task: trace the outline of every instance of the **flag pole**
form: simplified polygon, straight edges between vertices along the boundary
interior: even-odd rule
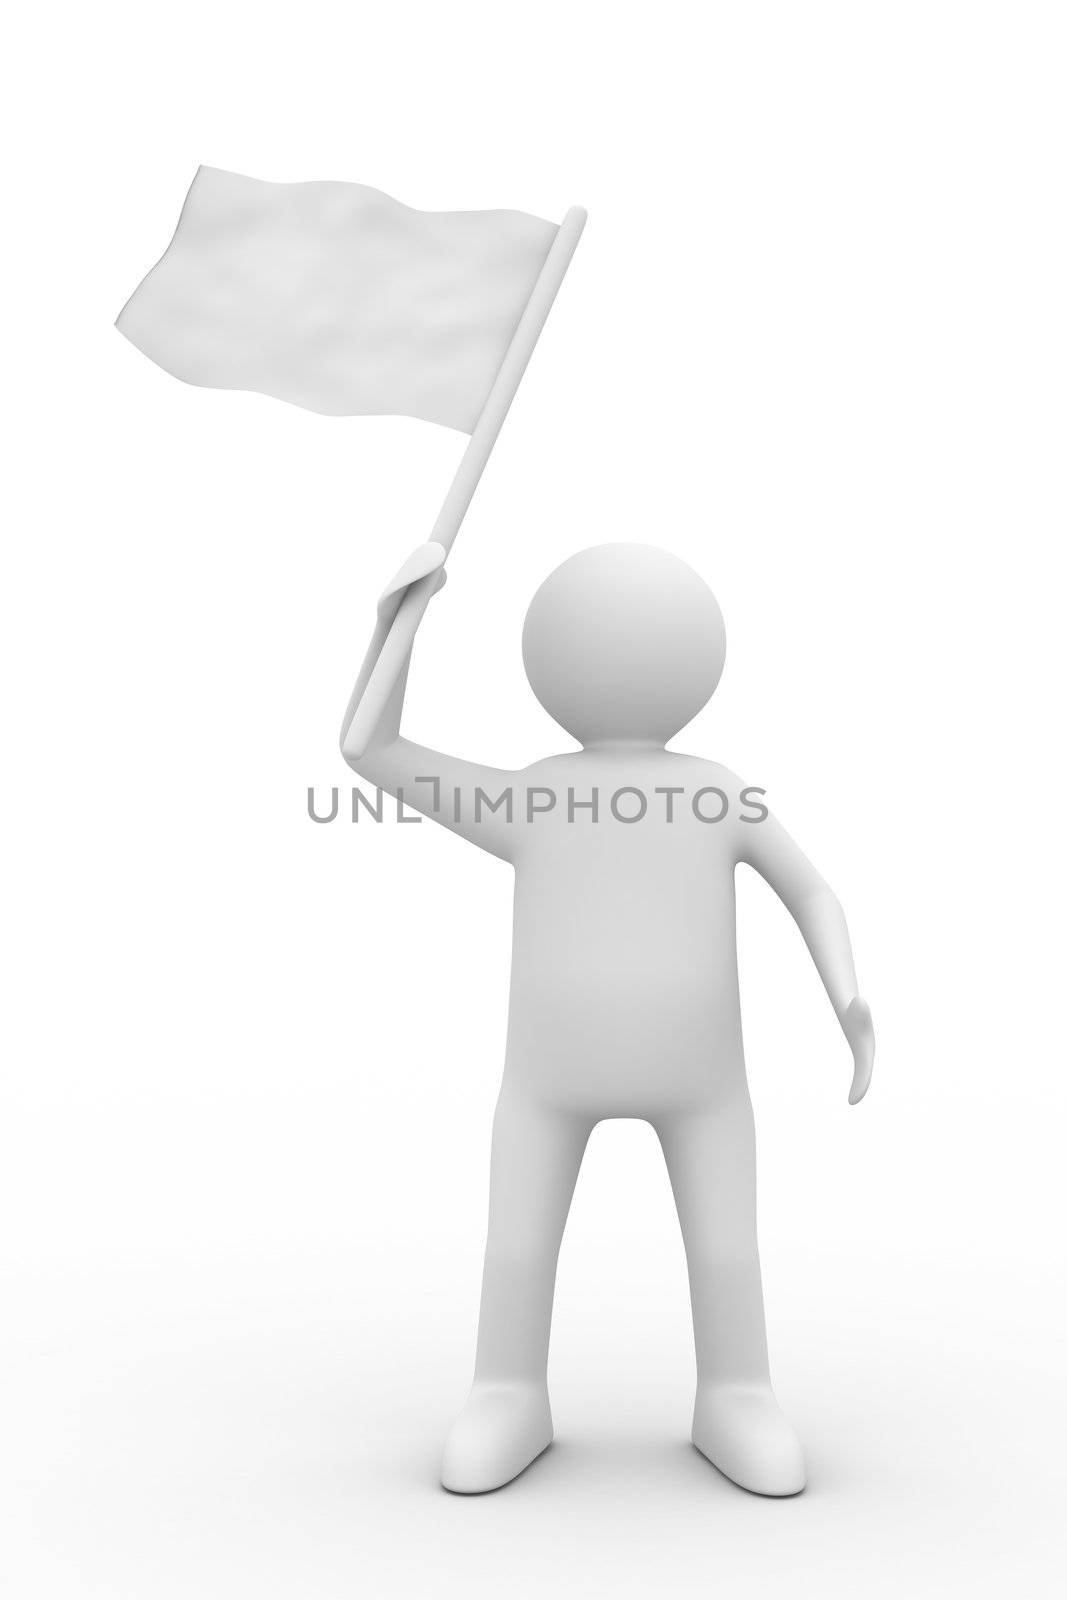
[[[447,553],[451,549],[581,236],[587,214],[583,208],[570,208],[560,225],[488,395],[429,538],[442,545]],[[353,695],[355,709],[344,740],[346,755],[356,757],[364,753],[403,668],[438,578],[435,572],[409,586],[380,650],[375,636]]]

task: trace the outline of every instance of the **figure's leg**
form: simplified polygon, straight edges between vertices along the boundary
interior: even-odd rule
[[[547,1387],[547,1364],[552,1305],[558,1252],[580,1164],[592,1122],[530,1103],[518,1092],[505,1085],[498,1105],[493,1128],[489,1215],[474,1382],[471,1394],[446,1441],[442,1471],[443,1486],[457,1493],[479,1493],[498,1488],[516,1476],[551,1443],[552,1426]]]
[[[798,1438],[776,1404],[770,1382],[756,1227],[756,1187],[754,1126],[747,1088],[743,1086],[704,1109],[663,1121],[657,1127],[667,1163],[685,1243],[691,1291],[697,1364],[697,1388],[692,1442],[729,1478],[748,1490],[769,1495],[791,1495],[804,1488],[804,1464]]]

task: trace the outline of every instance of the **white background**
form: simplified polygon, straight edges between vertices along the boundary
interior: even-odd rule
[[[239,1600],[628,1594],[1053,1595],[1063,1581],[1063,759],[1065,19],[1057,4],[227,4],[26,7],[5,47],[4,581],[3,1327],[3,1556],[12,1597]],[[514,206],[552,218],[585,203],[589,227],[421,637],[408,702],[412,737],[504,765],[524,764],[563,743],[524,685],[518,642],[526,602],[543,575],[577,547],[615,537],[662,543],[694,563],[719,593],[731,644],[719,694],[681,741],[757,782],[844,901],[880,1042],[872,1094],[849,1109],[847,1052],[798,935],[764,886],[744,879],[739,926],[749,1065],[760,1135],[762,1245],[775,1384],[807,1447],[811,1487],[796,1502],[764,1502],[730,1487],[686,1444],[693,1373],[682,1253],[658,1147],[644,1124],[604,1124],[592,1138],[561,1259],[552,1373],[558,1444],[501,1495],[463,1502],[436,1487],[438,1446],[470,1380],[490,1137],[505,1025],[510,873],[437,828],[309,822],[305,790],[348,785],[335,736],[382,582],[428,529],[464,440],[413,420],[327,420],[260,398],[182,387],[113,333],[112,318],[165,246],[198,161],[266,178],[363,180],[423,208]]]

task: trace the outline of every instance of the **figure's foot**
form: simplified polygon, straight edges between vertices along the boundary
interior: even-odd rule
[[[552,1423],[546,1386],[517,1381],[476,1383],[465,1406],[448,1435],[444,1451],[441,1476],[443,1487],[455,1493],[476,1494],[492,1491],[511,1481],[545,1450],[552,1441]]]
[[[769,1385],[700,1384],[697,1391],[692,1434],[693,1443],[727,1478],[749,1491],[768,1496],[792,1496],[805,1487],[805,1471],[800,1441],[779,1407]]]

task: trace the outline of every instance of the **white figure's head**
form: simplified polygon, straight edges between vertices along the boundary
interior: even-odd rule
[[[526,672],[536,697],[555,720],[585,746],[621,741],[665,744],[707,704],[721,677],[725,653],[725,626],[714,595],[697,573],[675,555],[640,543],[609,543],[578,552],[550,574],[533,598],[524,625],[523,652]]]

